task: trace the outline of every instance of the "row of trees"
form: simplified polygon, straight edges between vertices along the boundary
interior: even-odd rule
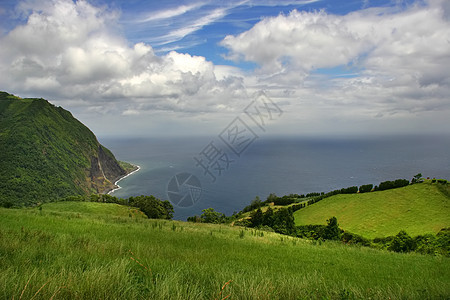
[[[149,218],[156,219],[172,219],[173,217],[174,209],[171,203],[167,200],[161,201],[163,200],[158,199],[152,195],[150,196],[145,196],[143,195],[135,197],[130,197],[126,199],[120,198],[115,197],[107,194],[93,194],[89,196],[73,196],[65,197],[59,201],[84,201],[89,202],[112,203],[123,205],[130,206],[138,208]]]
[[[274,212],[270,206],[263,214],[261,208],[259,208],[251,214],[250,225],[249,227],[256,227],[267,226],[271,228],[276,232],[283,234],[289,235],[293,235],[296,231],[295,227],[295,223],[292,208],[283,208],[278,210]]]
[[[379,186],[374,188],[374,191],[380,191],[397,188],[403,187],[409,185],[409,181],[405,179],[398,179],[394,181],[385,181],[380,183]]]
[[[406,231],[402,230],[396,235],[371,240],[356,234],[344,231],[340,228],[336,216],[327,220],[327,225],[305,225],[296,227],[296,236],[303,238],[317,240],[330,240],[341,241],[346,244],[351,244],[404,253],[409,252],[415,252],[423,254],[450,256],[450,228],[445,228],[439,231],[436,235],[432,234],[419,235],[414,237],[409,236]]]

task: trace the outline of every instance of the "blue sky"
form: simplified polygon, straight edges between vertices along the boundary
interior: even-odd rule
[[[236,116],[262,91],[287,113],[271,127],[272,134],[319,135],[373,135],[427,133],[449,133],[450,96],[450,1],[442,0],[282,0],[179,1],[31,0],[15,1],[1,0],[0,8],[0,89],[25,97],[43,97],[70,110],[99,135],[160,135],[215,134]]]
[[[235,35],[250,29],[263,18],[275,17],[281,14],[288,14],[293,10],[313,11],[324,10],[329,13],[341,15],[347,14],[353,11],[373,6],[384,7],[392,7],[399,4],[388,0],[371,1],[351,0],[334,0],[322,1],[318,0],[294,1],[234,1],[121,1],[114,2],[114,6],[119,7],[122,12],[121,23],[128,39],[133,42],[147,42],[159,53],[163,53],[174,50],[204,57],[216,64],[231,64],[246,69],[254,68],[255,64],[240,61],[238,65],[224,58],[227,49],[220,46],[220,42],[228,35]],[[186,32],[181,31],[186,28]]]

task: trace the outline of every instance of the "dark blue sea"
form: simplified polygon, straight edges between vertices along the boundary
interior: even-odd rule
[[[450,136],[414,136],[358,138],[328,138],[270,137],[265,136],[254,140],[243,140],[233,146],[216,137],[194,138],[104,138],[99,141],[111,150],[119,160],[125,161],[141,166],[140,171],[120,181],[120,189],[111,194],[123,198],[140,195],[153,195],[164,200],[171,200],[175,208],[174,219],[185,220],[189,216],[201,214],[202,209],[211,207],[228,215],[240,210],[258,195],[263,201],[271,192],[279,196],[293,193],[302,194],[313,192],[325,192],[346,187],[371,183],[376,185],[383,181],[401,178],[409,180],[419,172],[425,177],[450,179]]]

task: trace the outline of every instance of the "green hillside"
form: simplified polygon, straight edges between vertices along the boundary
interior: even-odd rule
[[[294,213],[296,225],[321,224],[326,224],[326,220],[333,216],[336,216],[342,229],[371,238],[394,235],[403,229],[413,236],[428,233],[437,233],[440,229],[450,226],[450,199],[436,183],[427,182],[389,190],[358,194],[340,194],[322,200],[312,205],[299,210]]]
[[[13,209],[0,208],[0,299],[226,299],[305,299],[448,299],[450,295],[450,259],[445,257],[398,253],[348,246],[334,242],[321,243],[250,229],[220,225],[144,219],[126,207],[110,204],[75,202],[43,204],[41,208]]]
[[[43,99],[22,99],[4,92],[0,92],[0,206],[25,205],[51,200],[71,195],[79,195],[93,193],[100,193],[112,188],[115,180],[127,173],[116,160],[111,152],[100,144],[93,133],[67,111],[60,107],[56,107]]]

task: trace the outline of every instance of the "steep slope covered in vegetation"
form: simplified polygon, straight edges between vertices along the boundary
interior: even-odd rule
[[[26,205],[55,199],[71,195],[78,195],[90,193],[100,193],[112,188],[115,181],[126,173],[115,158],[113,154],[99,143],[95,135],[69,112],[60,107],[56,107],[43,99],[22,99],[4,92],[0,92],[0,205],[6,206],[15,205]]]
[[[415,235],[439,232],[442,228],[450,226],[450,198],[444,192],[448,184],[433,183],[429,180],[423,183],[410,185],[402,188],[359,194],[342,194],[333,196],[299,210],[294,213],[296,225],[325,224],[326,220],[333,216],[337,217],[341,228],[368,238],[372,238],[397,234],[402,229],[406,230],[408,234]]]

